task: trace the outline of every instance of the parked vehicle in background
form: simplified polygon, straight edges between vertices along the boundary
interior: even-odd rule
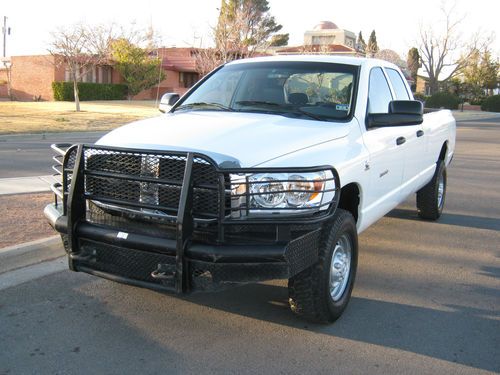
[[[162,101],[163,116],[136,122],[110,132],[93,145],[54,145],[61,161],[62,182],[55,185],[56,203],[46,206],[45,213],[49,221],[63,236],[71,269],[130,284],[184,293],[279,278],[288,279],[290,307],[297,314],[316,322],[332,322],[341,316],[351,296],[358,260],[358,235],[415,192],[418,212],[423,219],[437,220],[443,209],[446,191],[446,169],[452,159],[455,146],[455,121],[448,110],[423,115],[422,103],[414,100],[404,77],[396,66],[384,61],[330,56],[279,56],[235,61],[222,66],[203,79],[178,101],[169,93]]]

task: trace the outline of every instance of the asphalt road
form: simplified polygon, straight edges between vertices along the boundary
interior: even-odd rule
[[[352,300],[341,319],[332,325],[313,325],[297,319],[288,311],[286,283],[280,281],[247,286],[214,294],[199,294],[181,298],[116,283],[64,270],[60,260],[37,266],[37,270],[48,269],[46,276],[30,281],[34,267],[0,275],[0,285],[9,285],[0,291],[0,374],[106,374],[207,373],[302,374],[306,373],[385,374],[474,374],[500,373],[500,120],[485,120],[459,123],[456,156],[448,172],[449,182],[445,212],[438,222],[420,221],[416,215],[413,198],[361,234],[359,268]]]
[[[51,166],[54,164],[51,159],[53,154],[49,146],[54,143],[93,143],[106,132],[77,132],[75,133],[56,133],[21,135],[0,135],[0,178],[37,176],[44,175],[48,175],[52,173]]]

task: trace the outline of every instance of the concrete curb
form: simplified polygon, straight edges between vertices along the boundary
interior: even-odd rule
[[[488,119],[493,119],[498,118],[500,117],[500,113],[493,112],[473,111],[467,111],[453,110],[452,113],[456,120],[457,121],[470,121]]]
[[[18,269],[58,258],[66,254],[59,235],[7,247],[0,249],[0,274]]]

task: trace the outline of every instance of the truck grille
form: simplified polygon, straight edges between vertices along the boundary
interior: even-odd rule
[[[85,194],[91,200],[110,207],[126,209],[130,212],[161,216],[162,215],[174,217],[177,215],[187,158],[187,154],[161,153],[155,153],[86,147],[83,156],[84,160]],[[219,183],[219,175],[210,161],[200,156],[196,156],[193,161],[192,179],[193,183],[193,218],[198,219],[218,219],[221,202],[221,191]]]

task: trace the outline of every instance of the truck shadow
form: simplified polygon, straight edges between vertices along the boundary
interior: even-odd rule
[[[500,220],[496,218],[490,218],[475,216],[464,215],[447,213],[443,213],[441,217],[434,223],[481,229],[500,231]],[[393,210],[386,215],[388,217],[409,220],[414,220],[423,221],[418,216],[414,210],[398,208]]]
[[[185,298],[193,303],[256,319],[336,337],[392,348],[489,371],[500,371],[498,359],[498,339],[493,332],[500,332],[500,315],[492,316],[492,311],[460,306],[444,306],[446,311],[358,297],[353,297],[344,315],[332,325],[322,325],[309,323],[296,317],[289,311],[287,299],[287,290],[284,286],[265,284],[249,285],[219,293],[195,294]]]

